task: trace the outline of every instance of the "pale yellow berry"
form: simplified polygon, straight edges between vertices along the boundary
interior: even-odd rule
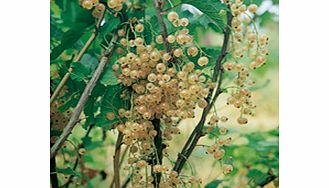
[[[256,12],[258,8],[259,7],[255,4],[250,4],[248,7],[249,12],[255,14],[253,13],[257,13]]]
[[[203,56],[204,57],[200,57],[198,60],[198,64],[201,66],[204,66],[208,64],[208,60],[209,61],[207,57]]]
[[[179,17],[177,13],[175,12],[172,12],[168,13],[167,17],[169,21],[174,22],[172,21],[178,20]]]
[[[166,65],[164,63],[160,63],[158,64],[157,64],[156,68],[157,72],[161,73],[165,72],[166,68]]]
[[[198,103],[198,106],[201,108],[205,108],[208,104],[208,103],[205,99],[201,99]]]
[[[231,173],[233,170],[233,166],[229,164],[225,164],[223,165],[224,171],[224,173],[227,174]]]
[[[136,165],[138,166],[136,167],[143,168],[146,166],[146,162],[143,160],[139,161],[138,161]]]
[[[117,32],[119,37],[124,37],[125,35],[125,30],[123,29],[119,29],[118,32]]]
[[[135,26],[135,31],[140,33],[144,31],[144,25],[140,23]]]
[[[95,11],[96,10],[99,12],[103,12],[105,9],[106,8],[104,4],[101,3],[99,4],[95,7]]]
[[[112,9],[116,7],[117,3],[113,0],[108,0],[107,4],[109,8],[113,8]]]
[[[126,39],[124,38],[123,37],[120,41],[120,43],[123,47],[127,46],[127,42],[128,43]]]
[[[225,116],[223,116],[220,118],[221,122],[227,122],[228,120],[229,119]]]
[[[89,0],[85,0],[84,2],[83,0],[82,7],[89,10],[93,8],[93,3]]]
[[[164,61],[169,61],[171,59],[171,55],[169,53],[165,53],[165,55],[164,53],[162,57]]]
[[[184,18],[180,19],[180,25],[184,27],[185,27],[189,24],[189,20],[187,18]]]
[[[120,66],[117,64],[113,64],[112,66],[112,70],[115,72],[117,72],[119,70]]]
[[[158,35],[156,38],[156,43],[161,44],[164,42],[163,39],[162,35]]]
[[[178,48],[174,50],[174,56],[177,57],[181,57],[183,54],[183,52],[181,48]]]
[[[155,61],[155,62],[160,60],[161,57],[159,52],[157,51],[152,51],[150,55],[150,59],[153,61]]]
[[[239,117],[237,120],[238,123],[242,125],[247,124],[248,123],[248,119],[243,117]]]
[[[142,37],[137,37],[134,41],[135,45],[138,46],[142,46],[144,42],[144,39],[140,38]]]
[[[86,153],[86,149],[84,148],[80,148],[78,151],[78,152],[80,155],[84,155]]]
[[[223,158],[225,154],[225,150],[221,149],[220,150],[215,152],[214,154],[214,158],[217,160],[219,160]]]
[[[189,47],[187,51],[188,55],[194,57],[198,54],[198,49],[196,47],[192,46],[193,47]]]
[[[149,80],[147,81],[154,82],[158,79],[157,78],[156,74],[152,73],[150,74],[149,74],[147,78]]]
[[[224,135],[227,134],[228,130],[228,129],[224,127],[220,127],[219,132],[220,130],[220,134]]]
[[[170,43],[174,43],[175,41],[175,36],[174,35],[170,35],[167,37],[167,41]]]
[[[110,112],[106,114],[106,118],[109,120],[114,120],[115,118],[115,114],[112,112]]]

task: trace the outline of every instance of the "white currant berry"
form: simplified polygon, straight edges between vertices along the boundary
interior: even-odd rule
[[[177,13],[175,12],[172,12],[168,13],[168,17],[167,15],[168,20],[172,22],[176,20],[178,20],[179,17]]]
[[[196,47],[192,46],[193,47],[189,47],[187,51],[188,55],[194,57],[198,54],[198,49]]]
[[[88,10],[92,9],[93,7],[93,3],[89,0],[85,0],[84,2],[83,0],[82,7]]]
[[[110,112],[106,114],[106,118],[109,120],[114,120],[115,118],[115,114],[112,112]]]
[[[255,4],[251,4],[248,6],[248,10],[249,12],[255,14],[253,13],[257,13],[256,12],[258,8],[259,7]]]
[[[170,35],[167,37],[167,41],[170,43],[174,43],[175,41],[175,36],[174,35]]]
[[[163,39],[162,35],[158,35],[156,38],[156,43],[161,44],[164,42]]]
[[[144,31],[144,25],[140,23],[135,26],[135,31],[139,32],[140,33]]]
[[[181,26],[185,27],[189,24],[189,20],[186,18],[181,18],[183,19],[179,19],[181,20],[179,21]]]
[[[248,123],[248,119],[243,117],[239,117],[237,120],[238,123],[242,125],[244,125]]]
[[[204,57],[200,57],[198,60],[198,64],[201,66],[204,66],[208,64],[208,60],[209,61],[207,57],[203,56]]]
[[[183,54],[183,52],[181,48],[178,48],[174,50],[174,56],[177,57],[181,57]]]

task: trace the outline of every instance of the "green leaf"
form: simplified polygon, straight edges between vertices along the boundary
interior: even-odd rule
[[[63,131],[55,130],[51,130],[50,132],[50,136],[60,136],[62,132]]]
[[[74,80],[79,81],[83,81],[88,75],[90,71],[85,65],[79,62],[74,62],[76,63],[72,63],[72,66],[73,70],[70,75],[70,77]]]
[[[58,108],[61,112],[65,112],[67,110],[72,107],[75,107],[77,105],[79,98],[72,96],[71,98]]]
[[[110,14],[111,15],[107,14],[105,16],[105,22],[103,26],[101,28],[100,26],[99,32],[102,34],[107,34],[112,32],[119,26],[120,22],[120,18],[117,16],[116,18],[114,15]]]
[[[120,97],[121,94],[124,88],[119,84],[115,85],[112,85],[108,86],[106,91],[100,102],[101,103],[100,107],[100,114],[97,115],[95,121],[95,125],[102,127],[109,127],[114,124],[120,122],[120,119],[118,113],[118,109],[123,108],[128,109],[129,105],[129,100],[126,100]],[[108,112],[111,112],[115,114],[115,119],[112,120],[108,120],[106,116]]]
[[[215,126],[212,131],[208,134],[208,138],[211,139],[217,138],[216,137],[216,135],[219,135],[219,130],[218,126]]]
[[[78,22],[84,23],[88,23],[93,22],[94,19],[91,13],[92,12],[91,10],[87,10],[81,7],[78,2],[77,0],[55,0],[55,2],[61,9],[61,17],[64,22],[64,25],[71,27],[73,23],[74,24]]]
[[[83,137],[82,139],[84,148],[88,150],[92,150],[98,147],[104,146],[103,145],[103,141],[92,141],[92,138],[90,137]]]
[[[53,60],[55,59],[65,50],[72,47],[79,39],[84,33],[84,32],[86,25],[85,23],[78,23],[69,30],[64,33],[62,37],[61,42],[59,45],[52,49],[52,51],[50,55],[50,59]]]
[[[244,4],[248,6],[248,5],[253,4],[255,4],[259,6],[263,1],[264,0],[245,0],[244,3]]]
[[[254,182],[255,182],[256,185],[259,185],[263,183],[264,182],[266,182],[267,178],[271,177],[270,176],[269,174],[265,173],[264,173],[261,171],[257,169],[252,169],[248,171],[247,177],[248,177]]]
[[[218,29],[220,29],[224,28],[225,25],[223,16],[219,14],[221,10],[227,10],[227,9],[226,5],[217,0],[182,0],[182,3],[189,4],[197,8],[211,19]]]
[[[91,13],[91,11],[89,11],[80,7],[78,3],[74,0],[63,0],[63,2],[57,1],[56,2],[57,5],[62,9],[61,16],[62,20],[64,21],[64,25],[66,25],[71,28],[63,34],[61,41],[61,43],[54,48],[52,50],[50,57],[51,61],[55,59],[65,50],[72,47],[81,37],[85,32],[88,27],[94,23],[95,23],[94,18]]]
[[[100,80],[101,84],[105,85],[106,86],[116,85],[118,84],[118,80],[113,70],[112,71],[112,66],[110,65],[108,65],[105,70]]]
[[[204,187],[206,188],[217,188],[219,184],[220,184],[224,181],[218,179],[216,180],[214,180],[209,183]]]
[[[95,57],[89,54],[84,54],[81,59],[80,62],[82,64],[86,66],[91,72],[95,70],[98,64],[98,59]]]
[[[56,168],[57,173],[65,174],[70,175],[75,175],[76,173],[74,170],[68,167],[69,168]]]

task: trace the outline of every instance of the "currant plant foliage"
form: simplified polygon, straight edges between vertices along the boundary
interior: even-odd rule
[[[226,136],[229,130],[219,125],[233,118],[237,124],[244,125],[248,123],[248,118],[254,115],[255,105],[252,101],[252,94],[249,87],[255,84],[252,77],[253,70],[260,68],[266,63],[268,36],[259,33],[253,18],[257,11],[257,5],[244,2],[243,0],[225,0],[223,2],[215,0],[197,1],[184,0],[180,2],[163,1],[113,0],[80,0],[73,5],[79,7],[76,18],[72,21],[73,25],[66,31],[56,28],[56,17],[67,16],[65,12],[59,13],[54,9],[52,19],[53,28],[51,73],[52,87],[56,87],[68,68],[74,68],[66,86],[58,98],[51,106],[51,143],[54,143],[66,124],[87,82],[94,72],[102,52],[114,45],[114,51],[99,81],[88,99],[80,124],[88,131],[84,137],[73,149],[78,151],[77,156],[69,152],[69,158],[76,158],[83,162],[86,150],[97,147],[106,147],[106,142],[93,142],[89,134],[92,127],[101,127],[105,138],[107,130],[112,130],[119,134],[118,146],[124,145],[127,149],[127,158],[123,162],[123,170],[120,174],[129,177],[129,187],[190,187],[203,184],[202,179],[192,175],[184,175],[172,170],[171,159],[177,157],[169,155],[172,139],[181,133],[180,124],[182,120],[196,117],[196,110],[212,109],[206,116],[207,120],[202,131],[202,135],[213,134],[215,129],[219,131],[214,143],[206,149],[207,153],[214,156],[214,160],[231,159],[226,154],[226,148],[232,139]],[[221,47],[200,47],[196,31],[208,27],[219,33],[229,32]],[[96,21],[102,22],[92,46],[78,63],[71,60],[87,40],[86,33],[92,30]],[[87,174],[74,172],[67,173],[62,184],[84,184],[95,176],[86,170]],[[216,89],[229,94],[226,104],[210,103]],[[229,105],[241,112],[238,117],[231,117],[218,111],[221,106]],[[222,167],[224,174],[230,174],[234,169],[231,160],[224,160]],[[217,62],[222,51],[224,55],[223,61]],[[218,79],[214,79],[214,74],[220,74]],[[202,14],[194,14],[196,8]],[[54,7],[64,6],[61,2]],[[164,157],[171,161],[166,163]],[[117,41],[112,42],[116,35]],[[65,146],[70,147],[68,142]],[[225,44],[227,49],[223,50]]]

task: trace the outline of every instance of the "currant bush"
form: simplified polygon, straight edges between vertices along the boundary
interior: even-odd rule
[[[121,22],[111,35],[119,37],[115,43],[116,58],[110,61],[111,70],[120,87],[124,88],[119,95],[121,100],[128,99],[130,105],[125,107],[121,106],[114,111],[106,112],[105,117],[108,122],[118,121],[112,124],[122,138],[122,143],[128,150],[128,158],[123,161],[124,168],[130,177],[131,187],[158,187],[162,188],[179,187],[202,185],[202,179],[191,175],[183,175],[162,161],[163,156],[170,159],[170,149],[173,137],[181,134],[180,121],[197,117],[197,110],[202,111],[209,110],[202,131],[203,135],[210,134],[217,129],[219,133],[212,145],[206,146],[206,153],[210,155],[216,160],[222,160],[222,167],[224,174],[230,174],[234,169],[231,160],[223,160],[229,157],[225,149],[231,143],[232,138],[227,136],[229,130],[221,125],[227,122],[232,118],[236,124],[247,125],[249,117],[254,116],[256,106],[252,100],[252,93],[250,87],[256,84],[252,77],[253,71],[263,66],[267,61],[266,57],[269,53],[267,46],[270,37],[259,33],[253,19],[258,7],[254,4],[247,5],[241,0],[225,0],[221,3],[228,9],[223,9],[225,15],[230,18],[223,29],[224,37],[227,47],[219,56],[223,56],[223,62],[218,62],[202,48],[199,46],[189,28],[193,20],[174,10],[163,11],[158,16],[165,20],[162,26],[172,28],[170,33],[162,29],[158,32],[153,30],[150,18],[146,15],[138,18],[132,16]],[[115,17],[125,18],[124,10],[139,8],[134,1],[124,0],[108,0],[107,2],[98,0],[79,0],[81,7],[92,12],[92,16],[99,20],[103,19],[104,14],[109,14]],[[62,131],[72,113],[70,110],[63,113],[58,111],[60,100],[51,105],[51,117],[52,129]],[[215,95],[214,90],[229,93],[225,104],[219,104],[237,109],[240,113],[236,118],[217,111],[218,105],[215,100],[211,102],[211,98]],[[224,79],[230,87],[216,89]],[[78,155],[83,156],[87,150],[81,146],[78,150]],[[221,71],[219,80],[212,75],[218,75]],[[57,140],[54,136],[52,143]],[[226,27],[228,32],[224,33]]]

